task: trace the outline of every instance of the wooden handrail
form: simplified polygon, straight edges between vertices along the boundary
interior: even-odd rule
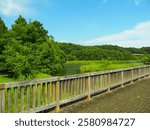
[[[60,111],[60,105],[67,103],[86,97],[90,99],[93,94],[106,90],[111,90],[111,88],[118,86],[124,86],[124,84],[128,83],[132,83],[136,80],[143,78],[150,75],[150,65],[147,66],[139,67],[124,69],[115,70],[99,72],[95,72],[75,75],[67,76],[63,76],[43,79],[27,81],[13,82],[0,84],[0,112],[38,112],[54,107],[56,107],[56,111]]]

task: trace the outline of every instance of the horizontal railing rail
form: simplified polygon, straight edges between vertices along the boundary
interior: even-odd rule
[[[125,69],[107,71],[99,72],[88,73],[75,75],[65,76],[55,77],[51,78],[34,80],[28,81],[12,82],[8,83],[0,84],[0,112],[9,112],[7,113],[14,112],[39,112],[52,108],[56,108],[56,111],[59,111],[61,105],[75,101],[86,97],[90,100],[91,96],[102,91],[106,90],[110,91],[112,87],[123,86],[128,83],[132,83],[136,80],[146,77],[150,75],[150,66],[143,66],[141,67],[140,67]]]

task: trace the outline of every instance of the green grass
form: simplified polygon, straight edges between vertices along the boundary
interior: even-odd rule
[[[9,78],[7,74],[0,74],[0,83],[4,83],[5,81],[5,83],[15,81],[13,78]]]
[[[80,68],[79,73],[92,72],[96,71],[111,70],[125,68],[129,68],[134,67],[141,66],[144,64],[142,63],[134,64],[132,63],[141,62],[136,60],[132,61],[112,61],[100,60],[102,61],[98,60],[90,60],[88,61],[84,60],[82,61],[70,61],[65,64],[72,65],[78,64],[76,65],[80,64]],[[0,74],[0,83],[6,83],[14,81],[16,81],[18,80],[8,77],[8,75],[6,74]],[[49,78],[53,76],[47,74],[39,73],[36,77],[35,79],[45,78]],[[69,68],[68,66],[67,69]],[[70,71],[69,69],[68,71]]]
[[[99,71],[110,70],[119,69],[126,68],[137,67],[145,65],[142,63],[138,63],[136,64],[133,62],[127,61],[129,62],[125,61],[127,62],[123,61],[105,61],[101,62],[103,61],[99,62],[97,60],[95,63],[94,61],[90,63],[89,61],[88,64],[83,65],[80,67],[80,71],[83,73],[84,72],[90,72]]]
[[[46,74],[43,73],[39,73],[36,78],[37,79],[45,78],[49,78],[53,76]]]
[[[79,60],[81,61],[75,60],[77,61],[67,61],[66,64],[85,64],[98,63],[96,64],[100,63],[107,62],[107,60]],[[114,60],[110,62],[117,63],[130,63],[141,62],[143,61],[137,60],[130,60],[124,61]]]
[[[17,81],[17,80],[9,77],[8,74],[0,74],[0,83],[6,83],[10,82]],[[36,77],[35,79],[48,78],[49,78],[53,76],[47,74],[39,73]]]
[[[139,60],[135,60],[121,61],[116,60],[112,61],[104,60],[91,60],[85,61],[87,60],[84,60],[80,61],[68,61],[67,64],[83,64],[80,67],[80,71],[81,73],[90,72],[100,71],[109,70],[120,69],[124,68],[128,68],[141,66],[145,65]]]

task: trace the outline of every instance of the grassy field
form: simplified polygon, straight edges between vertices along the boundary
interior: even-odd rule
[[[6,74],[0,74],[0,83],[6,83],[16,81],[18,80],[11,78]],[[36,77],[35,79],[48,78],[49,78],[53,76],[47,74],[39,73]]]
[[[105,62],[118,63],[141,63],[141,61],[139,60],[131,60],[123,61],[115,60],[111,61],[105,60],[79,60],[81,61],[75,60],[77,61],[69,61],[65,63],[68,64],[86,64],[97,63],[97,64]]]
[[[127,61],[129,62],[119,61],[105,61],[97,62],[99,61],[94,62],[95,61],[91,62],[88,62],[88,64],[83,65],[80,67],[80,71],[83,72],[90,72],[97,71],[112,70],[117,69],[128,68],[142,66],[145,64],[138,62],[140,63],[136,62],[131,62]]]
[[[124,68],[128,68],[140,66],[145,65],[139,61],[111,61],[101,60],[103,61],[96,60],[92,60],[94,61],[88,60],[90,61],[70,61],[66,63],[66,66],[64,70],[66,71],[66,74],[62,74],[65,75],[70,75],[79,73],[92,72],[96,71],[111,70]],[[0,83],[4,83],[5,81],[5,83],[15,81],[16,81],[18,80],[8,77],[8,75],[6,74],[0,74]],[[41,73],[37,75],[35,79],[45,78],[49,78],[53,76],[50,75]]]
[[[9,78],[7,74],[0,74],[0,83],[6,82],[4,83],[9,82],[16,81],[12,78]]]
[[[119,69],[124,68],[128,68],[141,66],[145,65],[140,61],[135,60],[129,61],[113,61],[103,60],[101,61],[96,60],[92,61],[70,61],[66,63],[69,64],[83,64],[80,67],[80,71],[81,73],[88,72],[100,71],[109,70]]]

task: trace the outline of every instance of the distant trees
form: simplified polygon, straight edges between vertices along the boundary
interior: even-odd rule
[[[67,58],[67,60],[97,60],[129,60],[133,59],[132,52],[130,52],[124,48],[116,46],[109,45],[97,46],[84,46],[68,43],[57,43],[59,47],[60,47],[62,51],[63,50]]]
[[[136,60],[149,59],[150,51],[150,47],[136,48],[125,48],[117,46],[111,45],[92,46],[83,46],[75,44],[69,43],[59,43],[57,42],[58,45],[62,51],[64,51],[65,54],[68,61],[75,60]],[[141,57],[142,56],[133,56],[133,54],[145,54]]]
[[[147,54],[150,54],[150,47],[144,47],[140,48],[141,51]]]
[[[0,54],[1,54],[0,71],[4,71],[10,73],[14,77],[20,79],[29,79],[33,78],[39,73],[45,73],[53,75],[58,74],[61,69],[63,69],[63,65],[65,62],[65,56],[61,50],[55,45],[55,41],[48,37],[48,31],[44,29],[42,24],[40,22],[36,21],[31,22],[31,20],[28,24],[27,21],[21,16],[19,16],[19,17],[12,26],[12,29],[8,30],[5,26],[4,22],[0,19],[0,33],[4,34],[0,36],[0,45],[1,49]],[[3,40],[3,36],[4,35],[6,40]]]

